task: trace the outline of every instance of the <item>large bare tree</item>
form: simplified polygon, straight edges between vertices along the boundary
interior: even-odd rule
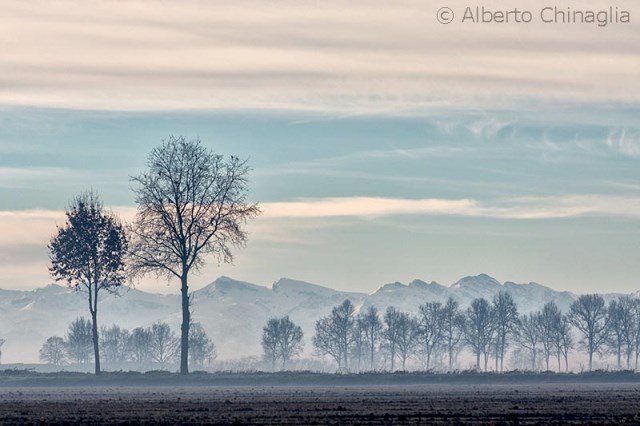
[[[495,334],[494,343],[496,360],[496,371],[503,372],[504,362],[504,355],[510,339],[515,332],[518,321],[519,320],[517,307],[510,293],[501,291],[494,296],[492,308],[495,327]]]
[[[205,147],[198,139],[188,141],[183,137],[170,137],[150,153],[147,164],[149,170],[132,178],[138,209],[135,221],[131,228],[131,269],[134,274],[143,275],[149,273],[181,280],[182,313],[180,363],[180,373],[188,374],[189,328],[190,322],[188,278],[190,273],[196,271],[204,265],[207,255],[225,263],[233,260],[232,247],[242,246],[248,238],[243,226],[247,220],[261,214],[258,205],[247,201],[249,168],[246,161],[233,156],[226,160]]]
[[[48,244],[51,262],[50,273],[58,281],[66,281],[69,287],[87,294],[92,323],[92,332],[95,366],[95,374],[100,374],[100,358],[98,328],[98,306],[99,296],[102,291],[115,292],[125,281],[124,259],[127,251],[128,243],[123,227],[117,217],[105,210],[97,195],[90,191],[77,196],[66,211],[66,224],[57,227],[57,233]]]

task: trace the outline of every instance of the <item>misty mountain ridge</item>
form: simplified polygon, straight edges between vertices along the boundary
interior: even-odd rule
[[[312,354],[311,339],[317,319],[328,314],[332,308],[348,297],[359,311],[373,305],[383,312],[389,305],[415,314],[420,304],[433,301],[445,302],[450,296],[464,308],[475,298],[483,297],[490,301],[501,289],[512,295],[521,314],[540,309],[546,302],[553,301],[565,312],[570,305],[578,296],[570,292],[561,292],[537,283],[520,284],[508,281],[503,284],[485,274],[463,277],[449,287],[433,282],[415,280],[407,284],[397,282],[384,285],[372,293],[346,292],[302,281],[283,278],[268,287],[240,281],[222,276],[206,286],[192,292],[192,304],[193,320],[201,323],[215,342],[219,358],[226,359],[261,355],[260,340],[263,327],[269,317],[287,315],[304,329],[305,337],[305,354]],[[55,284],[33,290],[25,291],[0,289],[0,337],[7,339],[3,349],[3,362],[37,362],[39,349],[46,338],[53,335],[65,336],[69,322],[79,316],[89,317],[86,295]],[[132,288],[120,290],[120,295],[103,295],[99,306],[98,319],[101,326],[117,324],[130,330],[139,326],[148,326],[157,321],[166,321],[178,333],[181,317],[179,293],[167,295],[147,292]],[[603,294],[607,301],[620,294]]]

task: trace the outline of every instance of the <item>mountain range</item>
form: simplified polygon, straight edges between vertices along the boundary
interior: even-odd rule
[[[332,308],[348,298],[360,309],[373,305],[383,311],[390,305],[409,312],[416,312],[419,305],[431,301],[445,301],[452,296],[464,309],[474,298],[481,297],[491,300],[501,289],[512,295],[521,313],[527,313],[541,308],[546,302],[553,301],[565,312],[578,295],[568,292],[560,292],[537,283],[519,284],[511,282],[501,283],[486,274],[462,278],[450,286],[418,280],[405,284],[398,282],[387,284],[370,294],[340,291],[301,281],[284,278],[267,287],[222,277],[192,293],[193,320],[201,323],[215,342],[220,360],[260,355],[260,331],[269,317],[288,315],[303,328],[305,336],[305,353],[310,354],[315,321],[330,312]],[[85,294],[54,284],[28,291],[12,290],[0,290],[0,337],[7,341],[2,348],[2,363],[20,362],[27,363],[38,362],[38,351],[47,337],[54,335],[64,336],[69,323],[78,316],[88,317],[88,306]],[[147,326],[157,321],[166,321],[178,332],[181,319],[179,295],[164,295],[127,288],[118,295],[103,296],[99,309],[99,324],[107,326],[115,323],[129,329],[139,326]],[[603,295],[607,301],[620,295],[610,293]]]

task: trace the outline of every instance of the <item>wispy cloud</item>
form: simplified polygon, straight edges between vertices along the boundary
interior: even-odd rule
[[[268,4],[254,0],[203,2],[198,1],[130,2],[24,2],[15,0],[4,3],[0,38],[7,40],[0,54],[2,70],[0,104],[112,109],[275,108],[352,112],[389,112],[474,103],[502,103],[515,99],[639,101],[639,33],[632,24],[599,29],[586,25],[512,25],[490,26],[438,24],[434,15],[440,5],[418,0],[392,2],[376,0],[345,2],[337,0],[318,2],[286,0]],[[640,6],[634,0],[619,0],[618,5],[640,14]],[[460,12],[467,5],[463,0],[452,0],[447,5]],[[519,3],[520,7],[539,7],[538,1],[526,0]],[[589,2],[593,9],[609,5],[604,0]]]
[[[628,133],[626,129],[618,129],[620,130],[611,131],[608,136],[606,142],[607,146],[612,150],[626,156],[633,157],[640,157],[640,131]]]
[[[640,197],[632,197],[593,195],[569,195],[553,197],[525,197],[502,200],[493,203],[481,202],[471,199],[404,199],[361,197],[310,199],[286,202],[266,203],[262,205],[266,217],[318,218],[323,217],[374,217],[396,215],[444,215],[512,219],[550,219],[589,216],[613,216],[640,219]]]

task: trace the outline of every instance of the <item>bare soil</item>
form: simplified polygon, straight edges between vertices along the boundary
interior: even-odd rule
[[[338,385],[214,386],[210,385],[190,386],[16,386],[0,387],[0,421],[4,424],[44,423],[49,424],[259,424],[358,424],[362,425],[469,424],[640,424],[640,383],[529,383],[525,384],[446,384]]]

